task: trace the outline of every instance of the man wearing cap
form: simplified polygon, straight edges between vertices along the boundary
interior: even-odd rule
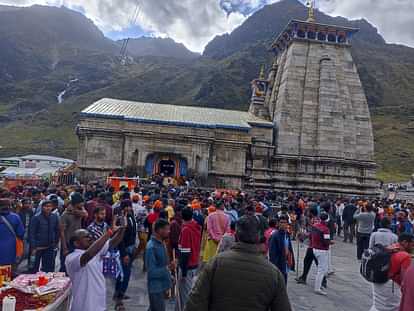
[[[5,198],[0,200],[0,251],[0,265],[12,265],[16,264],[16,237],[23,239],[24,235],[24,228],[22,223],[18,215],[10,211],[11,204],[11,200]]]
[[[76,192],[71,195],[71,199],[70,204],[61,217],[60,226],[61,248],[61,252],[60,257],[61,261],[61,265],[60,272],[66,272],[65,263],[65,259],[67,255],[70,251],[69,242],[72,237],[76,231],[82,228],[82,219],[88,217],[88,213],[84,208],[84,202],[83,198],[81,194]]]
[[[59,219],[58,215],[52,212],[54,206],[52,202],[48,200],[43,200],[41,206],[41,213],[32,217],[30,228],[31,265],[33,273],[38,272],[40,265],[42,266],[42,271],[47,272],[53,272],[55,269],[55,263],[56,251],[59,240]]]

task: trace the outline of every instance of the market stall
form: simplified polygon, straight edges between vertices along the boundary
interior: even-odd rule
[[[69,278],[63,273],[46,273],[40,272],[36,274],[23,274],[11,281],[7,270],[3,268],[0,277],[0,301],[2,304],[2,311],[27,311],[31,310],[42,311],[68,311],[70,306],[71,288],[71,283]]]

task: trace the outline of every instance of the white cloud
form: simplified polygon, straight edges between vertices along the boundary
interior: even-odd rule
[[[326,0],[318,0],[318,4],[321,10],[331,15],[335,15],[344,16],[351,19],[364,18],[376,26],[383,37],[390,43],[399,43],[411,46],[414,46],[414,0]]]
[[[226,12],[220,5],[220,0],[141,0],[141,9],[137,22],[141,28],[158,36],[168,36],[179,42],[184,43],[190,50],[201,52],[209,41],[217,35],[230,32],[244,21],[247,17],[238,11]],[[92,19],[104,32],[115,31],[120,31],[130,26],[129,22],[136,6],[137,0],[0,0],[0,3],[14,5],[46,4],[59,6],[64,5],[70,8],[82,8],[86,16]],[[243,5],[257,6],[264,0],[230,0],[234,3],[239,2]]]
[[[250,13],[267,4],[273,3],[280,0],[140,0],[142,8],[137,22],[141,28],[156,35],[170,37],[179,42],[183,43],[193,51],[202,51],[205,45],[216,35],[230,32],[244,21]],[[329,14],[344,16],[350,18],[365,18],[379,28],[380,32],[388,42],[401,43],[414,46],[414,0],[317,0],[317,6]],[[82,9],[88,17],[92,19],[104,32],[114,31],[120,31],[130,26],[128,23],[135,8],[136,0],[0,0],[0,3],[14,5],[46,4],[53,5],[64,5],[70,8]]]

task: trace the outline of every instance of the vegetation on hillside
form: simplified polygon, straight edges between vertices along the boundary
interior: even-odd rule
[[[141,101],[247,110],[250,93],[250,81],[258,75],[260,65],[265,64],[269,69],[273,57],[266,49],[291,18],[304,19],[307,11],[298,0],[285,0],[260,9],[231,34],[217,37],[209,43],[202,58],[197,56],[171,41],[161,43],[168,47],[162,55],[152,50],[162,42],[151,42],[143,50],[134,49],[137,56],[126,66],[122,66],[118,57],[119,45],[103,36],[93,23],[82,15],[64,8],[35,7],[27,8],[0,9],[0,126],[2,133],[0,137],[0,155],[31,153],[45,153],[76,158],[77,146],[75,128],[79,112],[94,101],[106,97]],[[398,45],[387,44],[374,27],[364,20],[350,21],[340,17],[333,17],[317,12],[317,20],[323,23],[345,25],[361,29],[354,39],[353,53],[371,110],[374,129],[377,162],[379,166],[379,176],[385,180],[407,179],[414,170],[414,142],[412,138],[414,131],[414,101],[414,49]],[[57,105],[57,94],[68,88],[61,105]],[[78,80],[67,88],[67,83],[73,79]],[[150,53],[154,56],[143,56]]]

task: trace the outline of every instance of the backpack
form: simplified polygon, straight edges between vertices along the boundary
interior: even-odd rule
[[[381,244],[377,244],[372,248],[365,250],[362,256],[360,271],[361,274],[368,282],[382,284],[386,283],[389,279],[389,273],[391,257],[392,254]]]

